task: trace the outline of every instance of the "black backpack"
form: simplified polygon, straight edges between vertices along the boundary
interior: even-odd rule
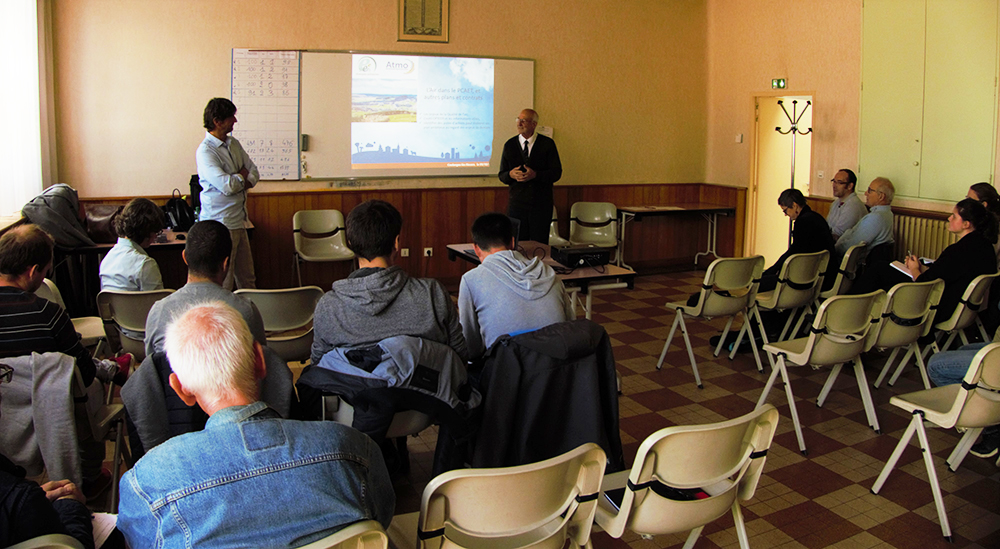
[[[195,222],[194,214],[194,210],[182,196],[179,189],[174,188],[172,196],[163,207],[164,212],[167,218],[167,224],[175,232],[187,232]]]

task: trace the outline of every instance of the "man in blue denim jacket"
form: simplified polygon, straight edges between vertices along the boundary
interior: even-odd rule
[[[118,525],[131,547],[297,547],[327,536],[352,523],[372,518],[387,527],[393,515],[395,496],[381,453],[371,439],[352,428],[330,422],[305,422],[285,420],[258,399],[258,380],[264,377],[265,368],[260,345],[255,342],[240,314],[220,301],[194,306],[172,323],[166,334],[166,351],[171,364],[170,385],[187,405],[198,404],[210,417],[203,431],[176,436],[153,449],[122,477]]]

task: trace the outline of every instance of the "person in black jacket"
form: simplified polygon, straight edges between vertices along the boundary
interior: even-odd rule
[[[828,265],[825,283],[833,283],[831,274],[835,274],[837,266],[834,260],[834,240],[829,226],[825,219],[809,207],[803,194],[798,189],[786,189],[779,195],[778,204],[786,216],[794,222],[792,233],[792,241],[787,251],[779,257],[776,263],[763,272],[759,288],[761,292],[773,290],[777,284],[779,274],[784,263],[792,254],[811,253],[827,250],[831,255]]]
[[[539,117],[537,112],[531,109],[524,109],[517,118],[518,135],[508,140],[503,148],[498,177],[506,185],[510,187],[509,194],[508,215],[520,221],[518,240],[530,240],[548,244],[553,204],[553,184],[561,178],[562,170],[558,152],[554,141],[548,137],[535,132]]]
[[[94,549],[94,542],[92,532],[91,514],[85,505],[86,500],[79,488],[68,480],[52,481],[41,486],[25,479],[25,469],[16,465],[4,456],[0,454],[0,547],[6,547],[46,534],[68,534],[82,543],[85,548]],[[0,364],[0,380],[9,382],[12,371],[8,366]]]
[[[997,273],[996,255],[993,248],[998,236],[998,218],[988,211],[981,202],[967,198],[957,203],[948,219],[948,230],[960,238],[957,242],[945,248],[937,260],[929,265],[922,264],[914,254],[905,257],[905,266],[910,276],[890,268],[882,288],[887,290],[895,283],[913,281],[922,282],[940,279],[946,283],[935,318],[935,323],[948,319],[952,314],[968,285],[979,275]]]

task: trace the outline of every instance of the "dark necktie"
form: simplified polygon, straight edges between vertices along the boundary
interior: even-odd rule
[[[524,141],[524,147],[523,151],[524,159],[527,160],[529,156],[529,148],[528,141]]]

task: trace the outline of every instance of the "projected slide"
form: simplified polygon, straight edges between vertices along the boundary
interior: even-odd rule
[[[354,54],[352,62],[351,109],[351,145],[350,164],[353,169],[453,168],[489,167],[492,154],[494,105],[494,59],[403,56],[396,55]]]

